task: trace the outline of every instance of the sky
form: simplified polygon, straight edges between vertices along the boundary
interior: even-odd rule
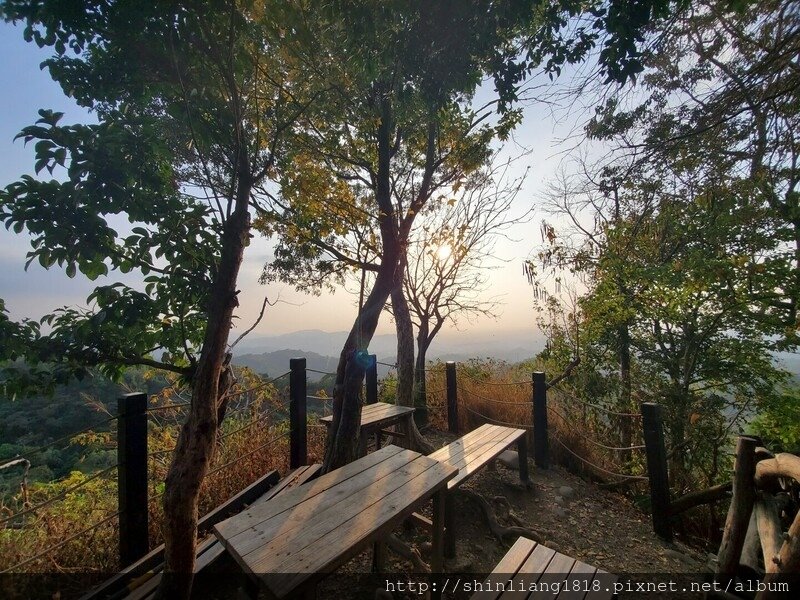
[[[530,155],[518,163],[517,169],[530,168],[526,182],[515,201],[514,210],[518,215],[534,207],[533,218],[526,224],[516,226],[508,232],[509,239],[499,239],[495,249],[496,260],[491,263],[489,295],[501,297],[500,316],[496,320],[487,318],[461,323],[458,328],[442,332],[444,337],[467,338],[471,335],[501,335],[505,332],[538,334],[531,290],[523,273],[522,263],[540,243],[539,224],[544,216],[541,207],[544,190],[562,158],[558,141],[569,129],[564,122],[556,124],[548,109],[541,105],[526,107],[524,120],[514,135],[517,142],[531,150]],[[0,76],[4,89],[0,99],[0,184],[4,187],[26,173],[33,175],[33,149],[25,147],[22,140],[13,141],[15,134],[38,118],[37,109],[46,108],[65,112],[64,123],[92,122],[92,116],[72,102],[39,66],[48,53],[22,40],[21,28],[2,23],[0,27],[0,53],[5,59],[0,66]],[[256,236],[247,250],[239,279],[240,290],[237,329],[248,329],[256,319],[265,296],[279,304],[269,308],[254,332],[261,335],[277,335],[301,330],[348,331],[356,315],[356,297],[343,290],[317,297],[302,294],[283,284],[260,285],[257,278],[270,255],[271,241]],[[29,248],[29,238],[25,234],[17,235],[0,228],[0,293],[13,319],[38,318],[56,308],[64,306],[86,306],[85,300],[95,285],[119,280],[135,284],[129,277],[112,272],[109,279],[90,282],[79,274],[72,280],[56,265],[47,271],[35,262],[25,271],[25,255]],[[392,333],[394,328],[389,316],[383,315],[377,333]]]

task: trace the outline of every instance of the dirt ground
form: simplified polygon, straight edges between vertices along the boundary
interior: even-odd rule
[[[530,460],[531,490],[520,485],[518,472],[498,463],[495,469],[485,468],[463,485],[491,501],[498,496],[505,497],[514,513],[528,527],[538,534],[538,540],[551,548],[611,573],[623,574],[623,579],[631,582],[630,591],[623,591],[619,598],[703,598],[702,594],[683,593],[681,585],[676,593],[652,593],[636,591],[636,583],[680,580],[680,574],[687,574],[695,581],[702,581],[700,574],[708,571],[707,556],[679,543],[667,544],[654,535],[650,519],[621,494],[605,490],[558,467],[545,470],[536,469]],[[422,578],[408,561],[388,551],[386,573],[372,575],[372,550],[362,553],[321,582],[317,591],[317,598],[355,599],[360,598],[393,599],[426,597],[419,588],[408,584]],[[456,497],[457,546],[455,559],[446,562],[445,571],[455,574],[473,574],[480,582],[492,570],[516,538],[500,541],[493,536],[477,504],[468,497]],[[429,558],[430,534],[422,529],[397,529],[395,534],[409,545],[419,549],[425,561]],[[454,438],[440,432],[426,432],[426,438],[439,448]],[[470,594],[445,593],[446,598],[468,598]]]

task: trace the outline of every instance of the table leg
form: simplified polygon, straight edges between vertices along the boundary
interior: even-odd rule
[[[447,558],[453,558],[456,554],[456,525],[455,496],[452,492],[445,495],[444,534],[444,556]]]
[[[382,435],[381,434],[381,430],[377,430],[375,434],[375,439],[376,451],[381,449],[381,439]]]
[[[432,526],[432,541],[431,570],[432,574],[442,573],[444,560],[444,533],[445,521],[447,518],[448,512],[445,506],[450,496],[447,494],[447,490],[443,489],[433,496]]]
[[[361,431],[359,437],[359,441],[358,454],[359,458],[366,456],[367,452],[367,435],[365,431]]]
[[[378,573],[383,573],[386,569],[386,547],[385,543],[379,541],[374,543],[373,548],[373,572]]]
[[[530,488],[531,484],[529,477],[528,462],[527,439],[527,434],[520,437],[517,442],[519,470],[519,474],[522,484],[529,488]]]

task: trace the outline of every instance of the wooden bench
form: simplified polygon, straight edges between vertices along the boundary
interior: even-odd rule
[[[614,597],[614,583],[618,580],[617,576],[605,572],[524,537],[520,537],[487,578],[481,589],[472,596],[470,600],[502,600],[514,598],[528,598],[532,600],[609,600]]]
[[[525,430],[489,424],[485,424],[446,446],[430,454],[431,458],[458,468],[458,475],[448,482],[448,491],[454,490],[482,468],[494,460],[503,452],[513,444],[517,443],[520,479],[526,487],[530,485],[527,458],[527,439]],[[445,509],[445,557],[452,558],[455,554],[455,514],[452,494],[448,494]]]
[[[194,573],[197,574],[221,557],[225,550],[213,535],[208,535],[213,526],[248,506],[265,502],[283,492],[294,488],[316,477],[322,468],[320,464],[298,467],[283,478],[279,478],[277,471],[271,471],[218,507],[213,510],[198,521],[198,537],[205,536],[198,543]],[[139,600],[153,596],[159,585],[162,577],[164,548],[162,544],[137,561],[82,597],[81,600],[122,599]]]
[[[376,450],[381,448],[381,435],[385,433],[398,437],[403,437],[398,432],[384,432],[386,428],[400,423],[404,421],[410,425],[414,410],[413,407],[400,406],[383,402],[377,402],[363,406],[361,414],[359,434],[359,456],[366,455],[367,441],[368,435],[375,434]],[[320,422],[329,428],[333,420],[333,416],[321,417]]]

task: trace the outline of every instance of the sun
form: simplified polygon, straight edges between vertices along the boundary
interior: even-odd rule
[[[436,253],[437,258],[441,261],[445,261],[451,256],[452,252],[452,248],[446,244],[442,244],[437,248]]]

